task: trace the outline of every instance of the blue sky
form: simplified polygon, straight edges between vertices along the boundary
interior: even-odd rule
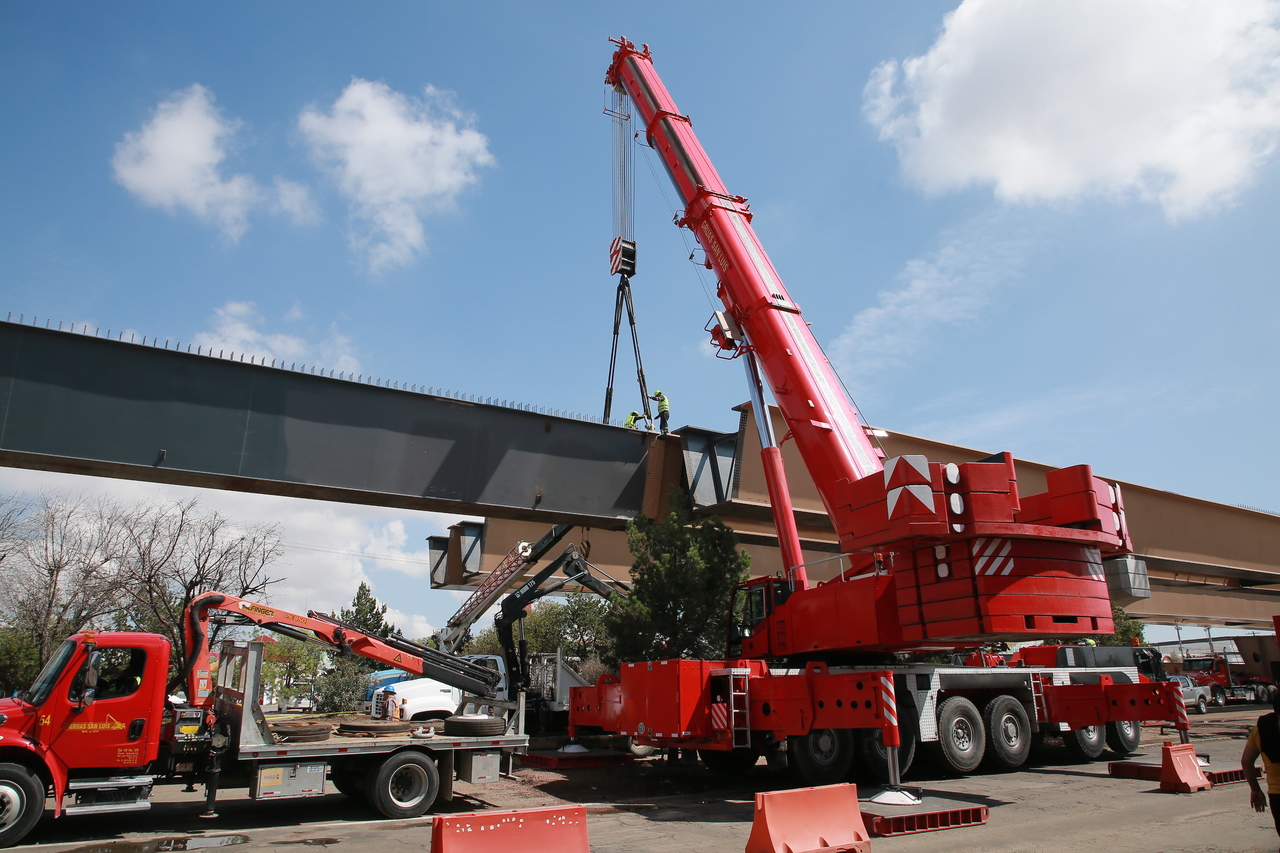
[[[731,189],[750,198],[763,243],[871,423],[1057,465],[1090,462],[1100,474],[1217,501],[1280,510],[1275,436],[1280,196],[1280,43],[1276,2],[964,3],[485,4],[405,3],[5,4],[0,10],[0,188],[0,310],[239,350],[572,411],[601,411],[612,311],[609,119],[602,115],[609,35],[651,44],[657,68]],[[281,604],[336,608],[364,578],[415,627],[439,624],[457,605],[451,594],[426,592],[421,541],[452,519],[214,493],[205,502],[248,517],[281,519],[291,543]],[[747,397],[739,369],[712,359],[702,330],[712,307],[664,198],[674,196],[641,157],[637,166],[639,266],[635,296],[649,378],[671,397],[674,423],[733,429],[732,407]],[[183,490],[0,470],[0,489],[54,488],[177,497]],[[622,381],[614,412],[634,405],[633,384]]]

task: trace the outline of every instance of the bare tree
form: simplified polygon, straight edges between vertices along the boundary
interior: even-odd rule
[[[166,635],[174,645],[173,661],[184,661],[189,653],[182,630],[182,613],[196,596],[206,591],[218,591],[241,597],[262,597],[269,586],[279,580],[268,575],[268,567],[284,553],[281,530],[277,524],[244,526],[235,523],[216,511],[205,511],[194,498],[183,502],[134,506],[120,513],[125,532],[119,570],[127,598],[118,620],[120,625]],[[215,624],[211,629],[213,640],[222,626]]]
[[[94,625],[118,609],[121,601],[118,560],[123,531],[112,503],[107,499],[90,500],[45,494],[25,506],[13,499],[8,499],[0,520],[7,527],[0,532],[5,538],[3,560],[0,564],[0,612],[7,626],[25,633],[34,643],[41,666],[66,636]]]

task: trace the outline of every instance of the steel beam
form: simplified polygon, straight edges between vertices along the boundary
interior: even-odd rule
[[[617,529],[642,510],[650,436],[636,431],[570,418],[410,391],[6,322],[0,324],[0,465],[338,501]]]

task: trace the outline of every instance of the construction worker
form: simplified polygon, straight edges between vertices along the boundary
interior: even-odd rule
[[[636,411],[631,411],[624,423],[624,427],[631,429],[639,429],[637,423],[640,413]]]
[[[1280,834],[1280,692],[1273,701],[1273,713],[1261,716],[1250,733],[1242,754],[1241,765],[1250,790],[1250,804],[1256,811],[1262,814],[1270,804],[1276,829]],[[1264,770],[1267,780],[1267,792],[1265,796],[1259,784],[1255,763],[1259,756],[1262,757]]]
[[[669,401],[662,391],[657,390],[650,398],[658,403],[658,412],[661,434],[666,435],[669,431],[669,420],[670,412]]]
[[[383,718],[392,721],[399,719],[400,715],[400,705],[397,701],[396,691],[393,686],[388,686],[384,691],[384,701]]]

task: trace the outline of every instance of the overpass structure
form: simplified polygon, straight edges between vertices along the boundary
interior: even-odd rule
[[[482,580],[518,540],[537,540],[552,523],[576,524],[572,537],[591,543],[591,561],[618,578],[631,565],[622,528],[635,515],[658,515],[671,486],[688,487],[699,512],[718,515],[736,531],[753,558],[753,574],[771,574],[781,567],[750,409],[740,406],[738,429],[726,432],[687,426],[664,438],[563,413],[320,371],[261,363],[252,354],[181,350],[6,322],[0,323],[0,465],[477,516],[485,522],[459,522],[446,537],[433,537],[432,585],[466,589]],[[1126,509],[1136,551],[1148,566],[1149,591],[1118,577],[1112,592],[1131,614],[1147,621],[1268,628],[1280,605],[1280,516],[1124,483]],[[785,443],[783,453],[809,575],[819,581],[836,573],[837,542],[820,500],[792,444]],[[923,453],[936,462],[974,462],[989,453],[891,432],[881,440],[889,456]],[[1049,466],[1018,460],[1019,481],[1032,491],[1042,488]]]

